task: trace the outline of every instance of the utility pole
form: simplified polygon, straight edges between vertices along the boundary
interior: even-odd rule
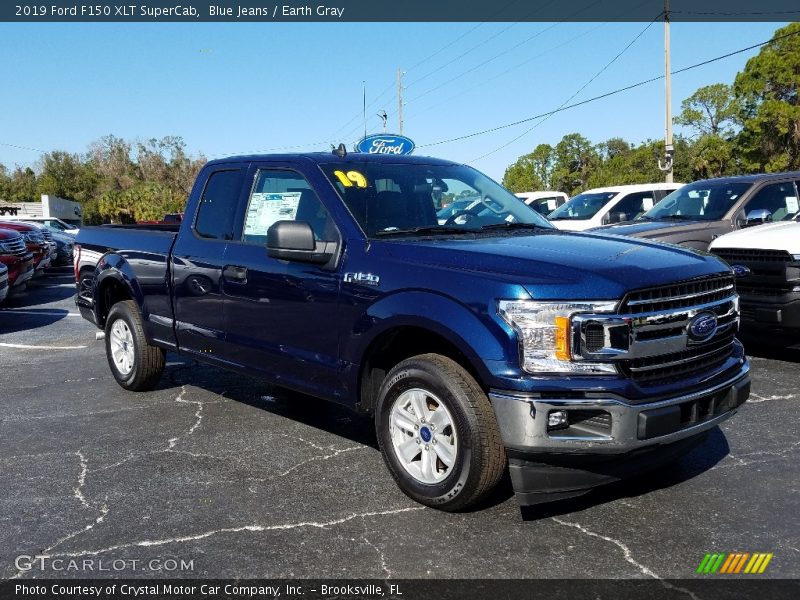
[[[668,184],[673,182],[673,162],[674,152],[672,128],[671,93],[671,71],[670,48],[670,29],[669,0],[664,0],[664,35],[665,57],[665,164],[662,165],[659,159],[659,169],[665,172],[665,180]]]
[[[397,70],[397,88],[398,110],[399,132],[400,135],[403,135],[404,124],[403,117],[402,82],[403,72],[399,67]]]

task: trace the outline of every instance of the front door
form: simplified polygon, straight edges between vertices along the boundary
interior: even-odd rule
[[[266,244],[267,229],[277,220],[292,220],[309,222],[318,240],[340,242],[340,235],[328,211],[305,175],[287,165],[266,163],[252,167],[254,181],[236,239],[227,245],[223,282],[225,298],[225,325],[232,360],[280,384],[326,398],[340,393],[340,363],[338,357],[338,305],[340,278],[334,260],[328,266],[274,259],[268,256]]]

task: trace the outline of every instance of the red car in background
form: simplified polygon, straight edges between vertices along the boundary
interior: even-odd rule
[[[23,285],[34,275],[34,257],[28,250],[21,234],[15,230],[0,228],[0,264],[4,265],[8,270],[8,284],[9,288]]]
[[[0,221],[0,229],[16,230],[22,237],[28,250],[33,254],[33,258],[34,268],[36,272],[41,272],[51,264],[51,248],[45,238],[39,227],[16,221]]]

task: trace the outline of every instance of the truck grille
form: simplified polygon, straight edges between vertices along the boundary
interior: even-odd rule
[[[796,286],[800,285],[800,261],[795,261],[789,252],[778,250],[734,249],[715,249],[714,253],[731,265],[739,265],[746,266],[751,272],[747,275],[736,280],[736,287],[738,292],[745,295],[770,296],[781,296],[792,292]]]
[[[738,298],[734,289],[734,277],[728,273],[661,286],[632,291],[624,297],[617,315],[578,315],[575,319],[578,324],[577,336],[582,358],[602,362],[613,361],[623,375],[643,385],[655,385],[715,371],[731,356],[739,321]],[[713,324],[703,338],[704,329],[695,329],[705,321]]]
[[[711,370],[717,368],[729,358],[732,352],[734,333],[730,332],[714,339],[706,344],[679,352],[632,360],[621,366],[623,374],[640,383],[651,384],[663,383]]]
[[[724,275],[711,278],[636,291],[629,293],[623,301],[621,308],[622,313],[636,314],[666,311],[678,308],[685,308],[708,303],[716,302],[730,296],[734,289],[734,279],[732,275]]]
[[[28,251],[25,243],[22,237],[20,236],[13,239],[4,241],[4,244],[9,248],[10,252],[18,256],[25,256]]]

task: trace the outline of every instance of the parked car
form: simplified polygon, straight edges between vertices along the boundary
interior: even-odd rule
[[[729,263],[737,276],[736,289],[740,296],[741,316],[743,333],[767,343],[788,341],[800,343],[800,221],[793,220],[753,227],[726,234],[711,242],[710,251]]]
[[[749,364],[735,335],[739,311],[730,268],[712,255],[622,237],[559,231],[508,191],[471,167],[433,158],[345,152],[331,153],[254,156],[211,161],[202,167],[188,201],[187,215],[176,232],[162,226],[84,227],[78,236],[76,258],[80,280],[76,303],[82,315],[104,331],[109,372],[126,391],[152,390],[162,375],[167,350],[354,408],[373,417],[384,461],[402,490],[416,501],[444,510],[460,510],[488,496],[508,466],[519,503],[528,504],[579,495],[591,488],[673,460],[704,440],[704,434],[735,413],[749,395]],[[435,195],[445,187],[472,190],[486,208],[448,217],[450,224],[438,225]],[[100,259],[88,265],[89,251]]]
[[[758,174],[696,181],[681,188],[668,196],[635,222],[610,226],[601,230],[607,233],[633,236],[678,244],[706,251],[712,240],[722,235],[751,225],[791,218],[798,214],[798,194],[797,183],[800,179],[800,172],[788,173]]]
[[[22,286],[34,276],[34,259],[33,255],[27,248],[24,240],[21,234],[15,230],[0,228],[0,264],[3,264],[8,270],[8,280],[10,288],[18,287]]]
[[[592,189],[574,196],[559,208],[546,216],[559,229],[575,231],[583,231],[607,224],[630,221],[643,214],[668,194],[679,188],[682,184],[651,183],[653,184],[624,185]]]
[[[51,263],[51,247],[46,240],[45,236],[39,227],[34,225],[30,225],[20,221],[0,221],[0,228],[15,230],[19,232],[23,239],[27,248],[33,255],[34,270],[36,274],[42,273]]]
[[[74,235],[78,233],[80,228],[77,226],[66,222],[60,219],[52,217],[39,217],[27,215],[16,215],[12,216],[3,216],[3,219],[10,221],[18,220],[28,222],[35,222],[44,225],[53,232]]]
[[[564,204],[569,199],[566,193],[554,191],[537,191],[535,192],[523,192],[514,194],[519,198],[523,200],[528,206],[545,216]]]
[[[4,301],[7,296],[9,289],[9,283],[8,268],[4,264],[0,263],[0,304]]]

